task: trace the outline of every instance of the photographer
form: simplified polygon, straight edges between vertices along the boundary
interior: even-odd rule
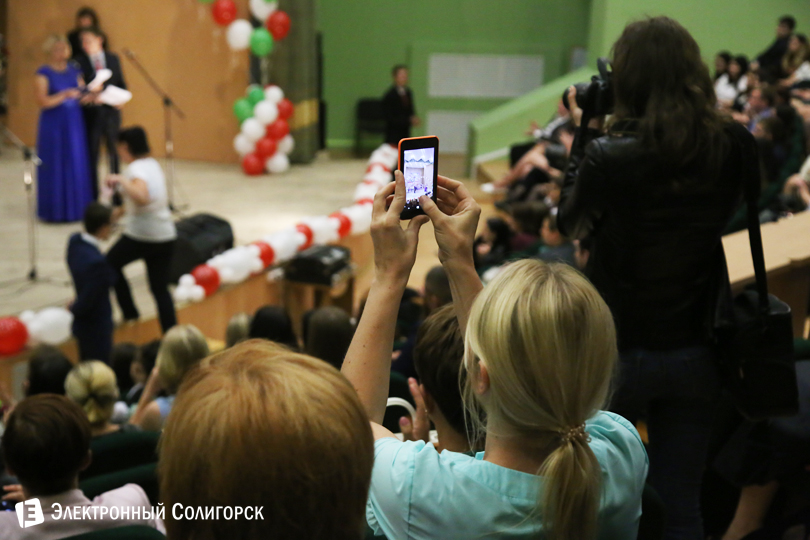
[[[743,127],[724,119],[715,108],[716,98],[708,69],[702,62],[699,47],[687,30],[671,18],[655,17],[629,24],[613,47],[613,78],[592,84],[585,96],[576,88],[569,89],[568,100],[577,131],[561,197],[558,224],[562,233],[576,240],[591,236],[594,244],[586,272],[611,309],[617,327],[620,356],[620,376],[611,408],[634,423],[645,410],[649,433],[650,481],[665,503],[667,514],[666,539],[703,539],[699,494],[712,423],[712,414],[719,388],[714,356],[709,346],[706,325],[713,298],[710,279],[717,269],[722,231],[742,199],[740,140],[751,136]],[[603,134],[604,115],[612,113],[607,132]],[[583,115],[591,120],[582,127]]]

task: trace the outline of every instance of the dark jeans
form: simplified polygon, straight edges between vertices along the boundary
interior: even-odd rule
[[[706,461],[715,408],[719,392],[719,381],[713,353],[707,348],[695,347],[668,351],[629,350],[621,353],[619,381],[611,409],[634,423],[641,417],[645,418],[648,426],[650,471],[648,480],[663,500],[667,516],[665,540],[704,540],[700,508],[700,489]]]
[[[172,297],[168,289],[170,268],[175,241],[161,242],[143,242],[123,235],[108,252],[107,258],[117,274],[115,289],[117,299],[125,320],[137,319],[140,315],[134,303],[129,285],[122,271],[123,267],[142,258],[146,263],[149,286],[157,306],[161,327],[164,333],[177,323],[175,310]]]
[[[117,151],[118,136],[121,122],[121,112],[116,108],[106,105],[86,107],[85,116],[90,165],[93,198],[98,199],[99,192],[98,169],[98,164],[102,139],[103,138],[106,145],[109,162],[109,172],[115,174],[119,173],[119,159]]]

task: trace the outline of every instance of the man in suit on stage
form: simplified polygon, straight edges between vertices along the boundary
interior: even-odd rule
[[[102,137],[105,140],[109,162],[109,174],[119,174],[119,164],[117,151],[118,135],[121,123],[121,113],[119,108],[96,102],[84,107],[88,144],[90,155],[91,178],[93,193],[97,200],[99,191],[98,180],[98,163]],[[79,56],[77,60],[81,68],[85,82],[88,83],[94,79],[98,70],[109,69],[112,73],[111,78],[103,84],[104,89],[110,85],[126,89],[126,85],[123,75],[119,56],[103,49],[104,37],[101,31],[96,28],[82,29],[81,38],[84,54]]]
[[[408,68],[403,65],[397,65],[392,69],[393,84],[383,97],[383,112],[386,124],[385,135],[385,142],[396,147],[401,139],[410,137],[411,128],[419,125],[420,121],[416,115],[412,92],[408,85]]]
[[[70,308],[74,316],[72,331],[78,342],[81,360],[99,360],[109,363],[113,337],[113,317],[109,291],[116,281],[115,273],[100,249],[100,242],[108,239],[112,231],[112,209],[97,202],[91,202],[86,209],[83,220],[85,232],[73,234],[69,240],[67,252],[67,262],[74,284],[76,296]]]

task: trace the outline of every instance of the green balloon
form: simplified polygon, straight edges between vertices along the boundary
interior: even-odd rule
[[[245,120],[253,116],[253,106],[250,101],[246,98],[241,98],[235,102],[233,109],[235,115],[241,124]]]
[[[255,28],[250,39],[250,44],[252,52],[257,56],[265,56],[271,52],[273,48],[273,38],[267,29],[263,27]]]
[[[254,106],[265,98],[264,92],[261,87],[257,85],[253,85],[253,87],[249,91],[247,95],[247,99],[250,103],[251,107]]]

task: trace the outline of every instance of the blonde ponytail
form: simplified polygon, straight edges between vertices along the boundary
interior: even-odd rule
[[[590,446],[585,424],[607,401],[617,355],[615,328],[609,309],[591,283],[570,266],[526,260],[509,265],[483,290],[472,307],[465,339],[465,368],[468,373],[463,395],[473,423],[485,411],[487,431],[504,437],[517,436],[536,440],[539,448],[551,449],[538,472],[544,479],[544,487],[538,498],[538,513],[542,518],[542,529],[549,540],[591,540],[596,537],[601,490],[601,468]],[[473,390],[478,382],[479,362],[486,366],[490,382],[488,391],[481,396]]]
[[[94,360],[80,363],[69,372],[65,382],[65,390],[68,397],[80,405],[85,412],[91,425],[98,426],[106,424],[112,417],[115,403],[119,396],[115,374],[113,370],[103,362]]]

